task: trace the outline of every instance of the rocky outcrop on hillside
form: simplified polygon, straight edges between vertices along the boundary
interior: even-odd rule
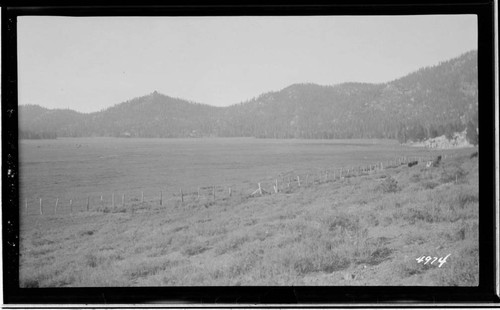
[[[410,142],[406,145],[418,147],[423,147],[431,149],[450,149],[459,148],[474,147],[466,138],[467,130],[461,131],[463,132],[453,134],[453,138],[449,139],[444,135],[419,142]]]

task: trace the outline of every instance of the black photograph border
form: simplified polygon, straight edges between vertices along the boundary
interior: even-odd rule
[[[496,256],[495,222],[498,216],[495,211],[495,189],[498,185],[495,178],[495,128],[494,107],[495,97],[494,63],[494,1],[441,1],[437,4],[415,1],[403,3],[396,1],[337,1],[330,3],[315,3],[291,4],[276,2],[261,4],[250,3],[206,5],[186,2],[163,5],[157,3],[139,2],[138,6],[98,1],[77,1],[65,7],[46,0],[43,5],[19,1],[2,5],[2,196],[3,296],[5,305],[24,304],[40,305],[47,304],[73,305],[80,304],[147,304],[152,303],[167,304],[203,304],[234,307],[240,304],[280,305],[280,309],[300,304],[312,307],[359,307],[369,302],[371,308],[381,305],[410,306],[420,304],[437,304],[443,306],[450,303],[462,305],[470,304],[485,305],[500,301],[494,290],[497,283]],[[111,288],[19,288],[19,195],[17,60],[16,17],[21,16],[51,15],[56,16],[244,16],[307,15],[411,15],[416,14],[475,14],[478,19],[478,83],[480,103],[479,114],[481,137],[481,152],[479,169],[481,206],[479,210],[480,226],[480,279],[478,287],[426,287],[407,286],[359,287],[355,286],[309,287],[153,287]]]

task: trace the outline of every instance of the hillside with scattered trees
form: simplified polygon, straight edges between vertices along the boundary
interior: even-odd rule
[[[68,110],[50,110],[34,105],[20,106],[20,118],[19,122],[21,138],[102,136],[125,137],[204,137],[209,136],[236,137],[330,139],[355,138],[381,138],[396,139],[401,142],[418,141],[443,135],[451,137],[455,132],[461,132],[467,129],[467,139],[474,144],[478,144],[478,85],[477,52],[473,51],[431,67],[423,68],[404,77],[383,84],[347,83],[330,86],[322,86],[314,84],[295,84],[278,91],[265,93],[253,99],[227,107],[221,108],[170,97],[156,92],[121,103],[102,111],[86,114]]]

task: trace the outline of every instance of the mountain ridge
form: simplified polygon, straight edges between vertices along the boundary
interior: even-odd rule
[[[20,132],[53,132],[58,136],[121,136],[154,137],[251,136],[265,138],[380,138],[398,139],[402,142],[409,140],[420,140],[461,131],[467,126],[477,128],[477,51],[470,51],[455,58],[441,62],[437,65],[423,68],[386,83],[374,83],[348,82],[332,85],[321,85],[313,83],[295,83],[280,90],[263,93],[254,98],[224,107],[218,107],[163,95],[155,91],[149,94],[134,98],[97,112],[85,113],[59,109],[50,110],[39,106],[20,105]]]

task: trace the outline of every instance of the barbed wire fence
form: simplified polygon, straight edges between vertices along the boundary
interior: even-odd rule
[[[223,199],[228,199],[234,196],[256,197],[273,194],[290,193],[300,188],[357,177],[369,175],[373,173],[406,165],[410,166],[422,164],[429,166],[429,163],[435,160],[436,156],[427,155],[425,156],[404,156],[389,160],[366,165],[349,166],[330,169],[322,169],[318,172],[309,172],[297,174],[292,171],[280,174],[274,178],[269,178],[256,183],[254,188],[232,185],[210,185],[200,186],[195,189],[184,189],[179,187],[178,191],[169,191],[165,189],[148,190],[145,195],[145,190],[119,191],[114,191],[110,193],[98,195],[88,195],[84,197],[69,198],[64,196],[52,198],[39,198],[35,201],[26,199],[20,202],[20,210],[24,206],[24,215],[46,215],[71,214],[79,212],[101,212],[105,213],[112,212],[140,211],[154,206],[166,208],[170,205],[203,204],[207,206]],[[440,158],[445,159],[454,157],[458,154],[445,154]]]

